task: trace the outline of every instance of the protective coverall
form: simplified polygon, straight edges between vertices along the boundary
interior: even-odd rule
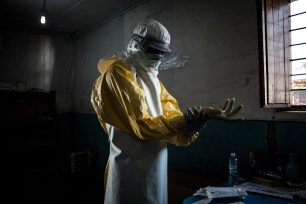
[[[109,137],[110,147],[109,159],[105,173],[105,204],[167,204],[167,142],[180,146],[192,144],[198,136],[198,131],[205,123],[207,114],[211,117],[220,116],[226,118],[225,112],[233,116],[241,109],[232,111],[232,102],[228,111],[224,111],[208,108],[199,113],[196,108],[186,114],[182,113],[175,98],[169,94],[164,86],[157,76],[158,72],[157,68],[160,62],[160,51],[165,52],[169,51],[170,36],[167,30],[159,22],[152,20],[145,20],[135,28],[133,37],[128,46],[127,53],[116,53],[99,61],[98,68],[100,75],[95,81],[92,90],[91,102],[96,112],[101,125]]]
[[[122,60],[118,59],[118,56],[114,55],[99,62],[99,70],[101,74],[94,84],[92,95],[92,101],[100,122],[103,128],[109,136],[110,146],[110,153],[106,179],[105,203],[154,203],[163,204],[167,203],[167,142],[179,145],[188,145],[194,141],[198,135],[197,133],[190,137],[185,136],[182,129],[183,123],[175,116],[183,116],[176,101],[167,91],[163,85],[156,77],[145,72],[138,73],[132,64],[128,64]],[[147,81],[146,77],[153,78],[150,89],[146,85]]]

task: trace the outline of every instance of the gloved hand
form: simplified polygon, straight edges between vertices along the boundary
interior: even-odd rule
[[[231,98],[226,100],[224,106],[223,105],[222,109],[218,109],[210,107],[203,108],[201,112],[203,114],[201,115],[206,115],[206,117],[213,119],[221,120],[231,122],[235,121],[239,121],[244,120],[243,117],[239,117],[235,115],[241,110],[243,106],[241,105],[238,106],[234,109],[233,109],[235,101],[235,98]]]
[[[191,108],[188,108],[186,113],[184,113],[185,125],[184,134],[187,136],[191,136],[197,132],[202,128],[204,127],[208,119],[213,119],[227,121],[229,122],[238,121],[244,120],[243,117],[239,117],[235,115],[241,110],[243,106],[241,105],[238,106],[234,109],[233,109],[235,101],[235,97],[231,99],[226,100],[224,105],[221,109],[210,107],[201,108],[200,106]]]
[[[207,118],[206,114],[202,114],[203,109],[199,106],[198,107],[188,108],[186,113],[184,113],[185,125],[184,134],[187,136],[191,136],[200,130],[205,124],[207,120]]]

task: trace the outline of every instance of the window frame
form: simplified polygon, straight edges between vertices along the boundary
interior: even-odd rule
[[[260,103],[260,108],[271,108],[276,109],[276,111],[306,111],[306,106],[302,105],[296,106],[290,104],[291,96],[291,53],[290,43],[291,45],[290,34],[290,2],[295,0],[257,0],[258,24],[259,72]]]

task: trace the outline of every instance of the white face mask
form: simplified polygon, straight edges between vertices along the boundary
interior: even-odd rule
[[[137,64],[138,65],[146,71],[149,72],[157,72],[158,70],[158,68],[162,60],[152,59],[146,55],[146,54],[142,52],[138,52],[135,61]]]

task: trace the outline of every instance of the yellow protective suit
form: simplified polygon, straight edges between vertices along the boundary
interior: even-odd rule
[[[92,96],[91,101],[102,127],[109,136],[110,144],[110,153],[108,165],[105,174],[105,203],[156,203],[160,204],[167,203],[167,142],[177,145],[184,146],[191,144],[198,136],[198,132],[191,137],[187,137],[182,133],[185,125],[183,114],[180,110],[177,101],[167,91],[160,81],[160,102],[162,109],[162,114],[154,117],[149,114],[150,107],[147,105],[145,92],[142,87],[137,81],[137,74],[133,66],[118,58],[117,54],[105,59],[99,61],[98,68],[101,74],[94,83],[92,90]]]

